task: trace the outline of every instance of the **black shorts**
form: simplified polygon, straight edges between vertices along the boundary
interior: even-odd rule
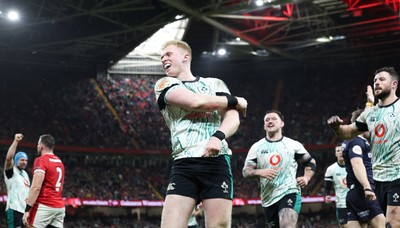
[[[385,182],[375,181],[376,187],[375,191],[376,195],[384,214],[386,215],[387,205],[394,206],[400,206],[400,179],[398,179],[391,182]]]
[[[169,180],[169,184],[167,190],[167,195],[172,194],[187,196],[193,198],[198,201],[200,201],[204,199],[217,198],[233,199],[233,179],[230,161],[230,156],[226,155],[216,157],[196,158],[184,158],[173,161],[173,163]]]
[[[378,200],[372,201],[365,198],[364,190],[361,188],[356,188],[354,189],[350,189],[346,197],[346,205],[349,212],[348,213],[348,220],[351,221],[358,221],[363,223],[367,222],[371,220],[376,216],[383,213],[382,209],[381,209]]]
[[[339,224],[342,225],[347,224],[348,220],[348,212],[347,208],[336,208],[336,216]]]
[[[8,227],[16,228],[23,227],[24,227],[22,222],[23,214],[23,213],[16,211],[12,209],[8,209],[6,213],[7,213],[7,221]]]
[[[300,194],[295,193],[291,193],[284,196],[284,197],[274,204],[268,207],[263,207],[265,214],[268,226],[266,227],[279,227],[279,211],[284,208],[290,208],[294,210],[299,214],[300,213],[301,205],[301,198]]]

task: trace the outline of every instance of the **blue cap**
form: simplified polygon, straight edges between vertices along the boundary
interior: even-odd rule
[[[21,151],[17,153],[14,158],[14,164],[17,165],[18,165],[18,161],[22,158],[24,158],[28,159],[28,157],[26,153]]]

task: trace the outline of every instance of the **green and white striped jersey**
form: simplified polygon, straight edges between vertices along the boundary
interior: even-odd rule
[[[280,141],[268,141],[265,137],[252,145],[246,158],[246,164],[250,164],[255,165],[257,169],[273,169],[277,170],[278,174],[274,179],[270,180],[260,177],[261,197],[263,207],[267,207],[275,203],[281,199],[286,195],[292,193],[296,193],[300,194],[301,192],[300,188],[296,180],[296,176],[298,164],[295,158],[296,154],[302,155],[308,153],[301,143],[287,137],[283,137]]]
[[[347,174],[345,166],[340,166],[336,161],[334,164],[330,165],[327,169],[325,173],[325,181],[332,181],[335,192],[336,200],[335,199],[336,207],[339,208],[346,208],[346,198],[348,190],[346,180]]]
[[[400,179],[400,102],[398,98],[396,101],[389,105],[385,106],[380,106],[378,105],[364,111],[357,120],[356,125],[360,131],[364,131],[368,130],[371,136],[371,144],[372,160],[373,176],[375,180],[385,182]]]
[[[156,82],[155,89],[156,98],[162,114],[171,133],[172,153],[172,157],[175,159],[195,157],[201,157],[205,150],[206,145],[216,130],[220,127],[222,119],[218,111],[204,112],[189,111],[179,107],[168,104],[168,94],[176,88],[183,87],[197,94],[216,95],[217,92],[230,93],[226,85],[222,80],[215,78],[210,78],[196,77],[196,80],[192,81],[181,81],[176,78],[170,77],[163,77]],[[231,155],[232,153],[228,146],[226,140],[223,140],[221,149],[219,155]]]

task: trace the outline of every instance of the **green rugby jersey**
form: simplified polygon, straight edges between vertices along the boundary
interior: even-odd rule
[[[257,169],[273,169],[277,170],[278,174],[274,179],[270,180],[260,177],[261,197],[263,207],[267,207],[275,203],[290,193],[300,193],[301,191],[296,180],[296,176],[298,164],[295,158],[295,154],[306,154],[307,152],[303,145],[299,142],[287,137],[282,137],[282,139],[278,141],[268,141],[265,137],[252,145],[246,158],[246,164],[250,164],[255,165]]]
[[[339,208],[346,208],[346,199],[347,193],[349,190],[347,187],[346,178],[347,174],[345,166],[340,166],[336,161],[334,164],[330,165],[327,169],[325,173],[325,181],[331,181],[333,184],[335,192],[336,200],[335,199],[336,207]]]
[[[201,157],[205,150],[206,145],[216,130],[220,127],[222,119],[218,111],[204,112],[189,111],[179,107],[168,104],[168,93],[179,87],[183,87],[197,94],[214,95],[218,92],[230,93],[226,85],[222,80],[215,78],[208,78],[198,77],[193,81],[181,81],[176,78],[170,77],[163,77],[156,82],[155,87],[155,94],[161,112],[171,133],[172,153],[172,157],[175,159],[195,157]],[[223,140],[221,149],[218,155],[231,155],[232,153],[228,146],[226,140]]]
[[[6,184],[7,192],[7,197],[6,211],[10,208],[21,213],[25,213],[26,201],[28,197],[30,185],[30,180],[28,175],[26,171],[18,169],[16,166],[13,166],[13,175],[11,178],[7,178],[7,177],[4,170],[4,179]]]
[[[378,105],[364,111],[359,117],[356,122],[357,128],[361,131],[369,131],[371,138],[372,165],[373,171],[373,176],[375,180],[385,182],[400,179],[400,102],[398,98],[396,101],[389,105],[385,106],[380,106]]]

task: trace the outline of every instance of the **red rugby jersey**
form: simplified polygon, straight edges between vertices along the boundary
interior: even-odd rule
[[[44,180],[42,186],[40,193],[36,202],[37,203],[43,204],[50,207],[59,208],[64,207],[64,202],[62,198],[62,192],[64,180],[64,166],[62,162],[56,155],[52,154],[45,154],[37,158],[36,158],[34,162],[33,173],[41,172],[45,174]]]

